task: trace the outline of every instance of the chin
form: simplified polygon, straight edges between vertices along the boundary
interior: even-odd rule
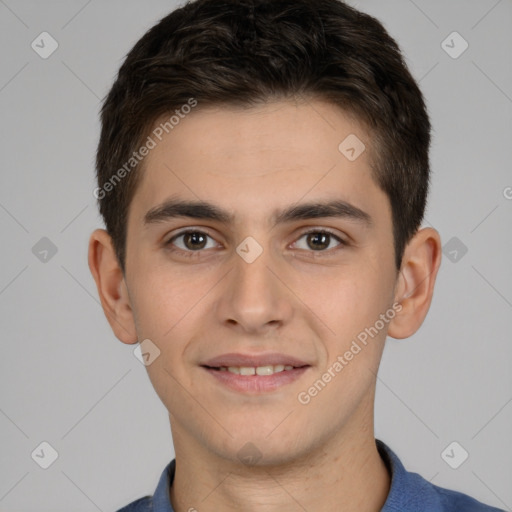
[[[226,438],[222,446],[212,447],[217,454],[223,458],[233,463],[240,463],[245,466],[250,467],[258,467],[279,466],[289,464],[296,462],[309,453],[308,444],[305,439],[301,438],[296,434],[279,435],[278,433],[268,435],[266,430],[263,431],[255,428],[253,424],[253,429],[249,429],[242,435],[237,435],[232,438]]]

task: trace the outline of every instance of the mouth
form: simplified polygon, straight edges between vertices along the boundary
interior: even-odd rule
[[[237,375],[246,376],[258,375],[259,376],[266,376],[271,375],[285,371],[289,371],[295,368],[302,368],[300,367],[296,367],[292,365],[284,365],[280,364],[278,365],[266,365],[254,367],[250,366],[226,366],[214,367],[204,366],[205,368],[216,371],[225,372],[229,372]]]
[[[312,365],[293,357],[281,354],[258,355],[254,356],[239,354],[226,354],[210,360],[201,365],[217,382],[233,391],[254,394],[259,394],[276,390],[300,378]]]

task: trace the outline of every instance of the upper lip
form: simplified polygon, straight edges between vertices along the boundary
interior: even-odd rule
[[[271,365],[288,365],[296,367],[309,366],[309,364],[295,357],[280,353],[266,353],[250,355],[249,354],[233,353],[228,353],[226,354],[220,355],[201,363],[201,366],[206,366],[215,368],[226,367],[255,367]]]

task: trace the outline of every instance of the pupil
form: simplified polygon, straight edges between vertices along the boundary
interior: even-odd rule
[[[329,243],[329,239],[330,235],[329,234],[321,233],[314,233],[308,235],[308,243],[312,249],[316,250],[318,249],[322,249],[328,247]],[[320,245],[315,245],[315,241],[311,246],[310,242],[317,240],[321,239]]]
[[[203,234],[195,232],[196,233],[188,233],[186,236],[186,246],[190,249],[197,249],[198,247],[197,244],[202,245],[199,248],[203,248],[205,241],[205,236],[203,236]],[[202,241],[200,240],[198,239],[202,239]]]

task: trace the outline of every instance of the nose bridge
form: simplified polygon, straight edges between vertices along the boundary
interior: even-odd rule
[[[267,246],[264,250],[260,245],[256,246],[256,242],[250,240],[240,244],[237,249],[237,256],[235,259],[235,267],[234,272],[236,281],[235,285],[243,295],[253,296],[258,296],[255,292],[262,293],[270,292],[271,281],[270,277],[272,274],[269,269],[273,265],[271,251]]]
[[[291,306],[285,288],[275,276],[273,272],[279,264],[273,256],[273,252],[261,238],[261,243],[252,237],[247,237],[237,246],[233,261],[233,269],[228,279],[227,289],[221,298],[221,305],[220,312],[222,321],[238,324],[248,330],[257,330],[270,323],[282,322],[286,321],[291,313]]]

